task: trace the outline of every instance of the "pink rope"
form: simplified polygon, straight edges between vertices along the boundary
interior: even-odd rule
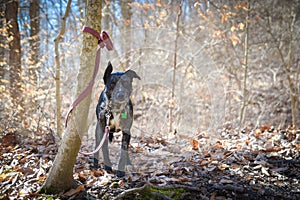
[[[65,127],[67,127],[67,125],[70,115],[73,110],[92,90],[96,77],[97,74],[99,70],[100,61],[101,49],[102,48],[106,47],[109,51],[113,50],[113,44],[108,34],[104,31],[100,32],[102,33],[100,34],[95,30],[89,27],[84,27],[82,32],[86,32],[91,34],[98,39],[98,43],[99,47],[97,51],[95,62],[94,72],[93,73],[93,77],[89,84],[85,89],[77,98],[71,105],[67,113],[65,120]]]
[[[107,127],[106,125],[104,135],[100,143],[96,149],[94,151],[90,152],[83,152],[79,151],[80,154],[87,156],[92,155],[97,152],[101,149],[104,143],[104,142],[108,135],[110,129],[108,125]]]

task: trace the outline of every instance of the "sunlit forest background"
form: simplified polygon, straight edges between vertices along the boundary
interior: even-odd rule
[[[164,137],[175,133],[179,135],[192,137],[202,132],[214,133],[221,128],[253,128],[266,125],[281,129],[300,125],[299,93],[300,89],[299,43],[300,19],[300,3],[296,0],[285,0],[217,1],[204,0],[198,1],[169,1],[165,0],[125,1],[116,1],[102,0],[102,29],[108,32],[116,49],[112,52],[102,50],[100,70],[90,104],[89,133],[92,137],[96,121],[94,111],[103,85],[102,76],[108,61],[112,62],[115,71],[134,70],[141,76],[142,81],[134,81],[134,90],[133,95],[135,119],[132,132],[135,137]],[[34,136],[38,131],[56,134],[58,130],[56,118],[63,124],[64,118],[70,105],[75,98],[74,94],[81,50],[86,2],[82,0],[72,0],[70,13],[66,20],[66,31],[58,47],[58,55],[55,54],[54,40],[60,33],[67,0],[23,0],[18,2],[18,7],[11,6],[10,1],[1,0],[0,5],[1,18],[0,23],[0,67],[0,125],[1,135],[12,132]],[[57,95],[61,96],[61,112],[57,113]],[[56,82],[60,80],[60,93],[57,93]],[[60,60],[60,69],[55,61],[56,55]]]
[[[64,199],[83,199],[81,195],[93,197],[88,199],[109,199],[128,194],[128,199],[132,199],[133,191],[137,189],[136,197],[141,198],[145,188],[156,189],[149,192],[159,199],[265,199],[299,199],[300,99],[300,0],[123,0],[0,0],[0,185],[0,199],[52,199],[60,196]],[[99,96],[104,87],[103,80],[104,70],[110,60],[115,71],[134,70],[142,79],[133,81],[132,101],[134,105],[134,119],[129,147],[125,151],[121,132],[115,134],[109,148],[113,171],[106,173],[102,155],[99,159],[99,165],[93,166],[93,156],[84,156],[79,153],[92,151],[95,147],[94,136],[96,121],[95,111]],[[90,76],[83,81],[81,77],[92,75],[97,49],[97,39],[82,30],[86,25],[98,31],[105,30],[109,35],[114,45],[114,50],[102,48],[100,68],[91,93],[76,107],[69,120],[69,125],[65,129],[65,117],[71,105],[83,88],[90,84]],[[122,151],[127,153],[133,165],[126,166],[126,179],[116,180],[118,161]],[[37,193],[41,188],[47,193],[58,194],[50,197]]]

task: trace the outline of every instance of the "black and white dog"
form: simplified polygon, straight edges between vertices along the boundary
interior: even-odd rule
[[[117,176],[121,177],[125,176],[125,164],[131,164],[129,158],[128,153],[128,149],[131,136],[130,131],[132,125],[133,119],[133,106],[130,97],[132,90],[132,84],[133,78],[141,79],[134,70],[128,70],[125,72],[118,72],[112,73],[113,68],[110,62],[109,62],[103,77],[104,81],[105,87],[101,94],[96,108],[97,124],[95,133],[96,141],[96,147],[98,146],[104,135],[105,127],[108,125],[110,128],[109,136],[109,140],[112,141],[114,132],[122,131],[122,138],[121,153],[117,172]],[[105,140],[102,149],[104,163],[104,167],[107,172],[112,172],[112,164],[109,157],[108,142],[109,141]],[[98,168],[99,151],[94,154],[94,168]],[[107,123],[107,116],[109,116],[109,124]]]

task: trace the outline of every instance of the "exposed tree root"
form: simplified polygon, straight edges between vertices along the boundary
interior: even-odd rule
[[[200,189],[194,187],[182,185],[162,186],[156,186],[151,184],[147,184],[143,186],[142,187],[134,188],[126,190],[118,195],[115,199],[117,200],[120,199],[130,199],[134,197],[146,197],[154,199],[162,199],[169,200],[173,199],[182,198],[191,193],[196,192],[200,192]]]

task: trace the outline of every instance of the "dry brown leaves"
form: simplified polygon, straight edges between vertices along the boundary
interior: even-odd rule
[[[234,198],[261,199],[268,199],[269,197],[289,199],[297,199],[300,194],[299,149],[300,145],[299,136],[300,132],[289,128],[285,130],[277,130],[270,126],[263,126],[254,130],[248,129],[241,131],[223,129],[219,135],[207,133],[198,133],[193,137],[186,138],[181,136],[144,138],[133,138],[130,150],[130,156],[134,166],[128,166],[126,178],[118,179],[114,173],[110,174],[101,169],[93,170],[90,158],[78,156],[78,161],[75,167],[74,178],[83,185],[61,194],[61,198],[68,199],[93,197],[99,199],[109,199],[122,193],[126,195],[126,191],[147,185],[151,185],[170,190],[180,187],[184,189],[186,195],[191,199],[230,199]],[[1,185],[0,196],[3,199],[10,197],[17,198],[42,198],[36,193],[44,181],[51,166],[57,150],[57,146],[54,141],[44,136],[38,136],[34,139],[22,139],[22,144],[17,144],[13,135],[9,135],[1,139],[0,170],[0,181]],[[120,145],[120,138],[118,138],[109,146],[112,153],[112,161],[117,164]],[[167,198],[179,198],[174,193]],[[130,196],[142,195],[137,193]]]

